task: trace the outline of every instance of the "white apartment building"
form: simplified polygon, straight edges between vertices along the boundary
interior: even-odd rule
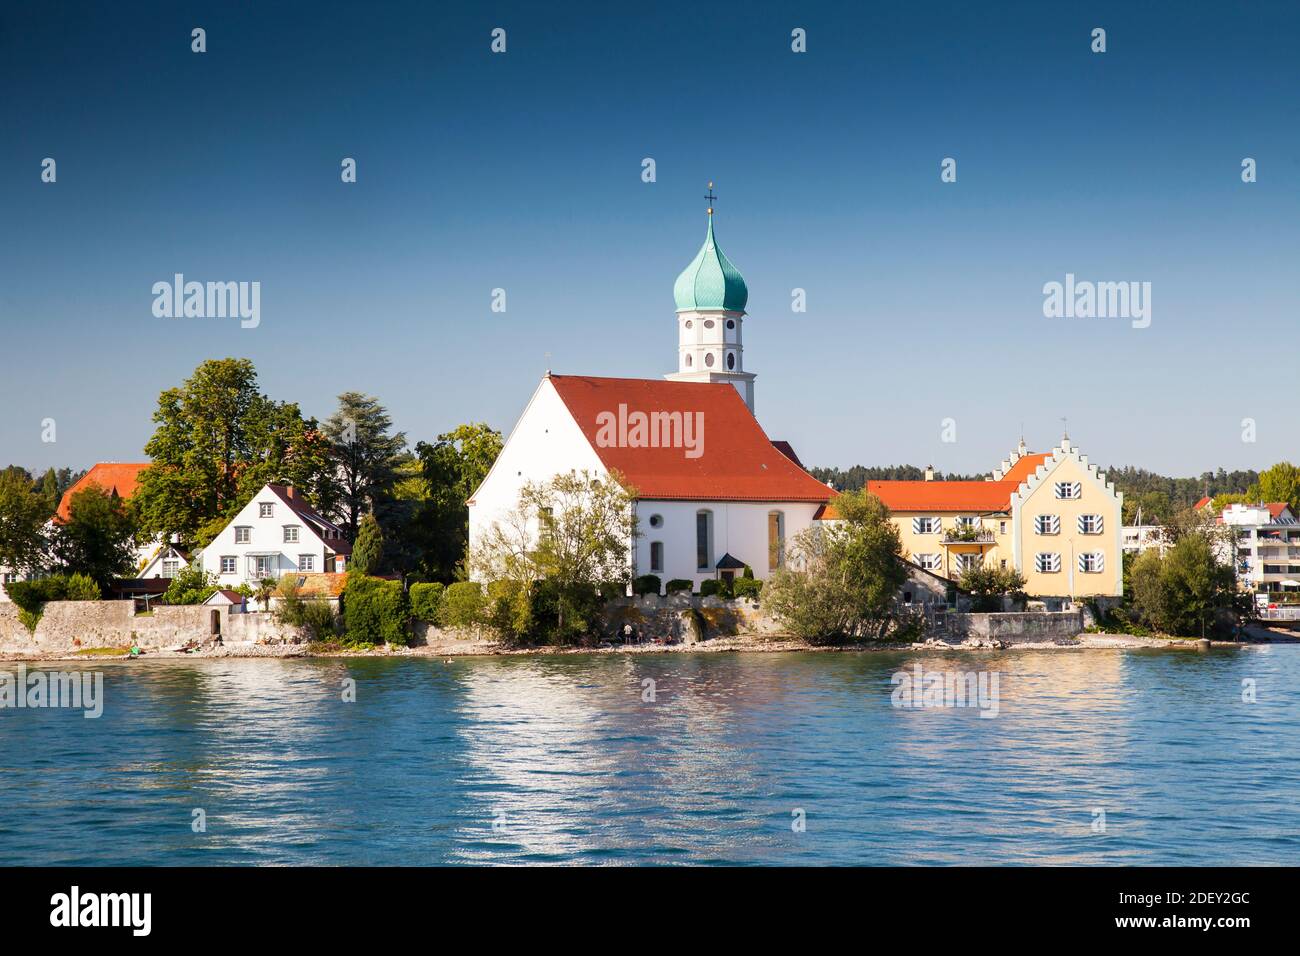
[[[1233,504],[1223,510],[1220,522],[1233,528],[1236,533],[1234,563],[1241,585],[1255,592],[1300,592],[1300,523],[1286,503],[1262,503],[1253,505]]]

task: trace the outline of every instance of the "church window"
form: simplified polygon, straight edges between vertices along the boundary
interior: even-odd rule
[[[712,367],[715,361],[713,353],[707,353],[705,356],[705,365],[708,367]]]
[[[649,522],[651,526],[657,528],[663,526],[663,517],[659,514],[655,514],[650,517]]]
[[[736,325],[734,320],[728,319],[726,323],[726,327],[729,331],[735,329]]]
[[[784,546],[785,540],[784,517],[783,513],[779,511],[773,511],[768,513],[768,562],[770,571],[780,568],[784,565]]]
[[[730,351],[727,355],[727,369],[734,369],[735,365],[735,353]]]
[[[697,568],[701,570],[711,569],[712,561],[712,512],[708,510],[697,511],[696,531],[697,535]]]
[[[692,320],[685,320],[685,329],[693,329],[693,324]]]
[[[711,320],[706,320],[704,323],[704,329],[712,329],[714,326],[714,322]]]
[[[650,549],[650,568],[651,572],[662,572],[664,567],[663,564],[663,543],[659,541],[651,542]]]
[[[693,363],[693,359],[691,355],[687,354],[685,358],[685,364],[687,368],[692,367]]]

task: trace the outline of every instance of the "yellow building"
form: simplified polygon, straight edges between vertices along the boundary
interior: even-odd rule
[[[1085,598],[1122,595],[1122,494],[1065,438],[1049,453],[1027,453],[1024,443],[985,481],[938,481],[929,470],[925,481],[868,481],[866,490],[883,500],[899,529],[906,555],[918,566],[956,581],[968,566],[994,566],[1017,569],[1025,576],[1027,593],[1033,597]],[[821,517],[834,519],[833,502]]]

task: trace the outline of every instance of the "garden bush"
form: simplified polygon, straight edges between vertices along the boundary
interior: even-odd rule
[[[671,579],[666,583],[665,590],[666,595],[685,591],[689,593],[693,590],[693,581],[686,579]]]
[[[426,623],[436,623],[445,588],[442,583],[415,583],[410,586],[409,593],[412,615],[414,619]]]
[[[473,627],[482,623],[485,603],[483,591],[478,582],[466,581],[453,583],[446,588],[441,600],[438,617],[438,623],[445,627]]]
[[[634,581],[633,588],[635,595],[645,595],[652,594],[656,596],[660,594],[661,580],[658,576],[652,574],[648,574],[637,577]]]
[[[762,588],[763,582],[750,577],[743,577],[736,580],[734,584],[734,593],[736,598],[748,598],[758,600]]]
[[[352,642],[373,643],[386,643],[393,646],[405,646],[408,641],[408,627],[410,619],[409,601],[400,581],[392,581],[350,573],[343,593],[344,625],[347,639]]]

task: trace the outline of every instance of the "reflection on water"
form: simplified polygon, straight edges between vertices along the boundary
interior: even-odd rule
[[[1120,651],[910,654],[666,655],[319,661],[234,660],[105,664],[105,714],[88,721],[78,711],[0,710],[0,863],[11,864],[731,863],[854,863],[1281,864],[1299,857],[1300,648],[1283,646],[1213,653]],[[976,709],[893,709],[890,676],[919,660],[927,670],[1000,671],[999,716],[980,720]],[[1245,678],[1255,680],[1256,703],[1241,700]],[[206,832],[192,832],[195,809],[206,813]],[[1092,832],[1095,810],[1105,810],[1106,832]],[[344,702],[345,680],[356,681],[356,703]],[[790,826],[801,811],[806,831]]]

